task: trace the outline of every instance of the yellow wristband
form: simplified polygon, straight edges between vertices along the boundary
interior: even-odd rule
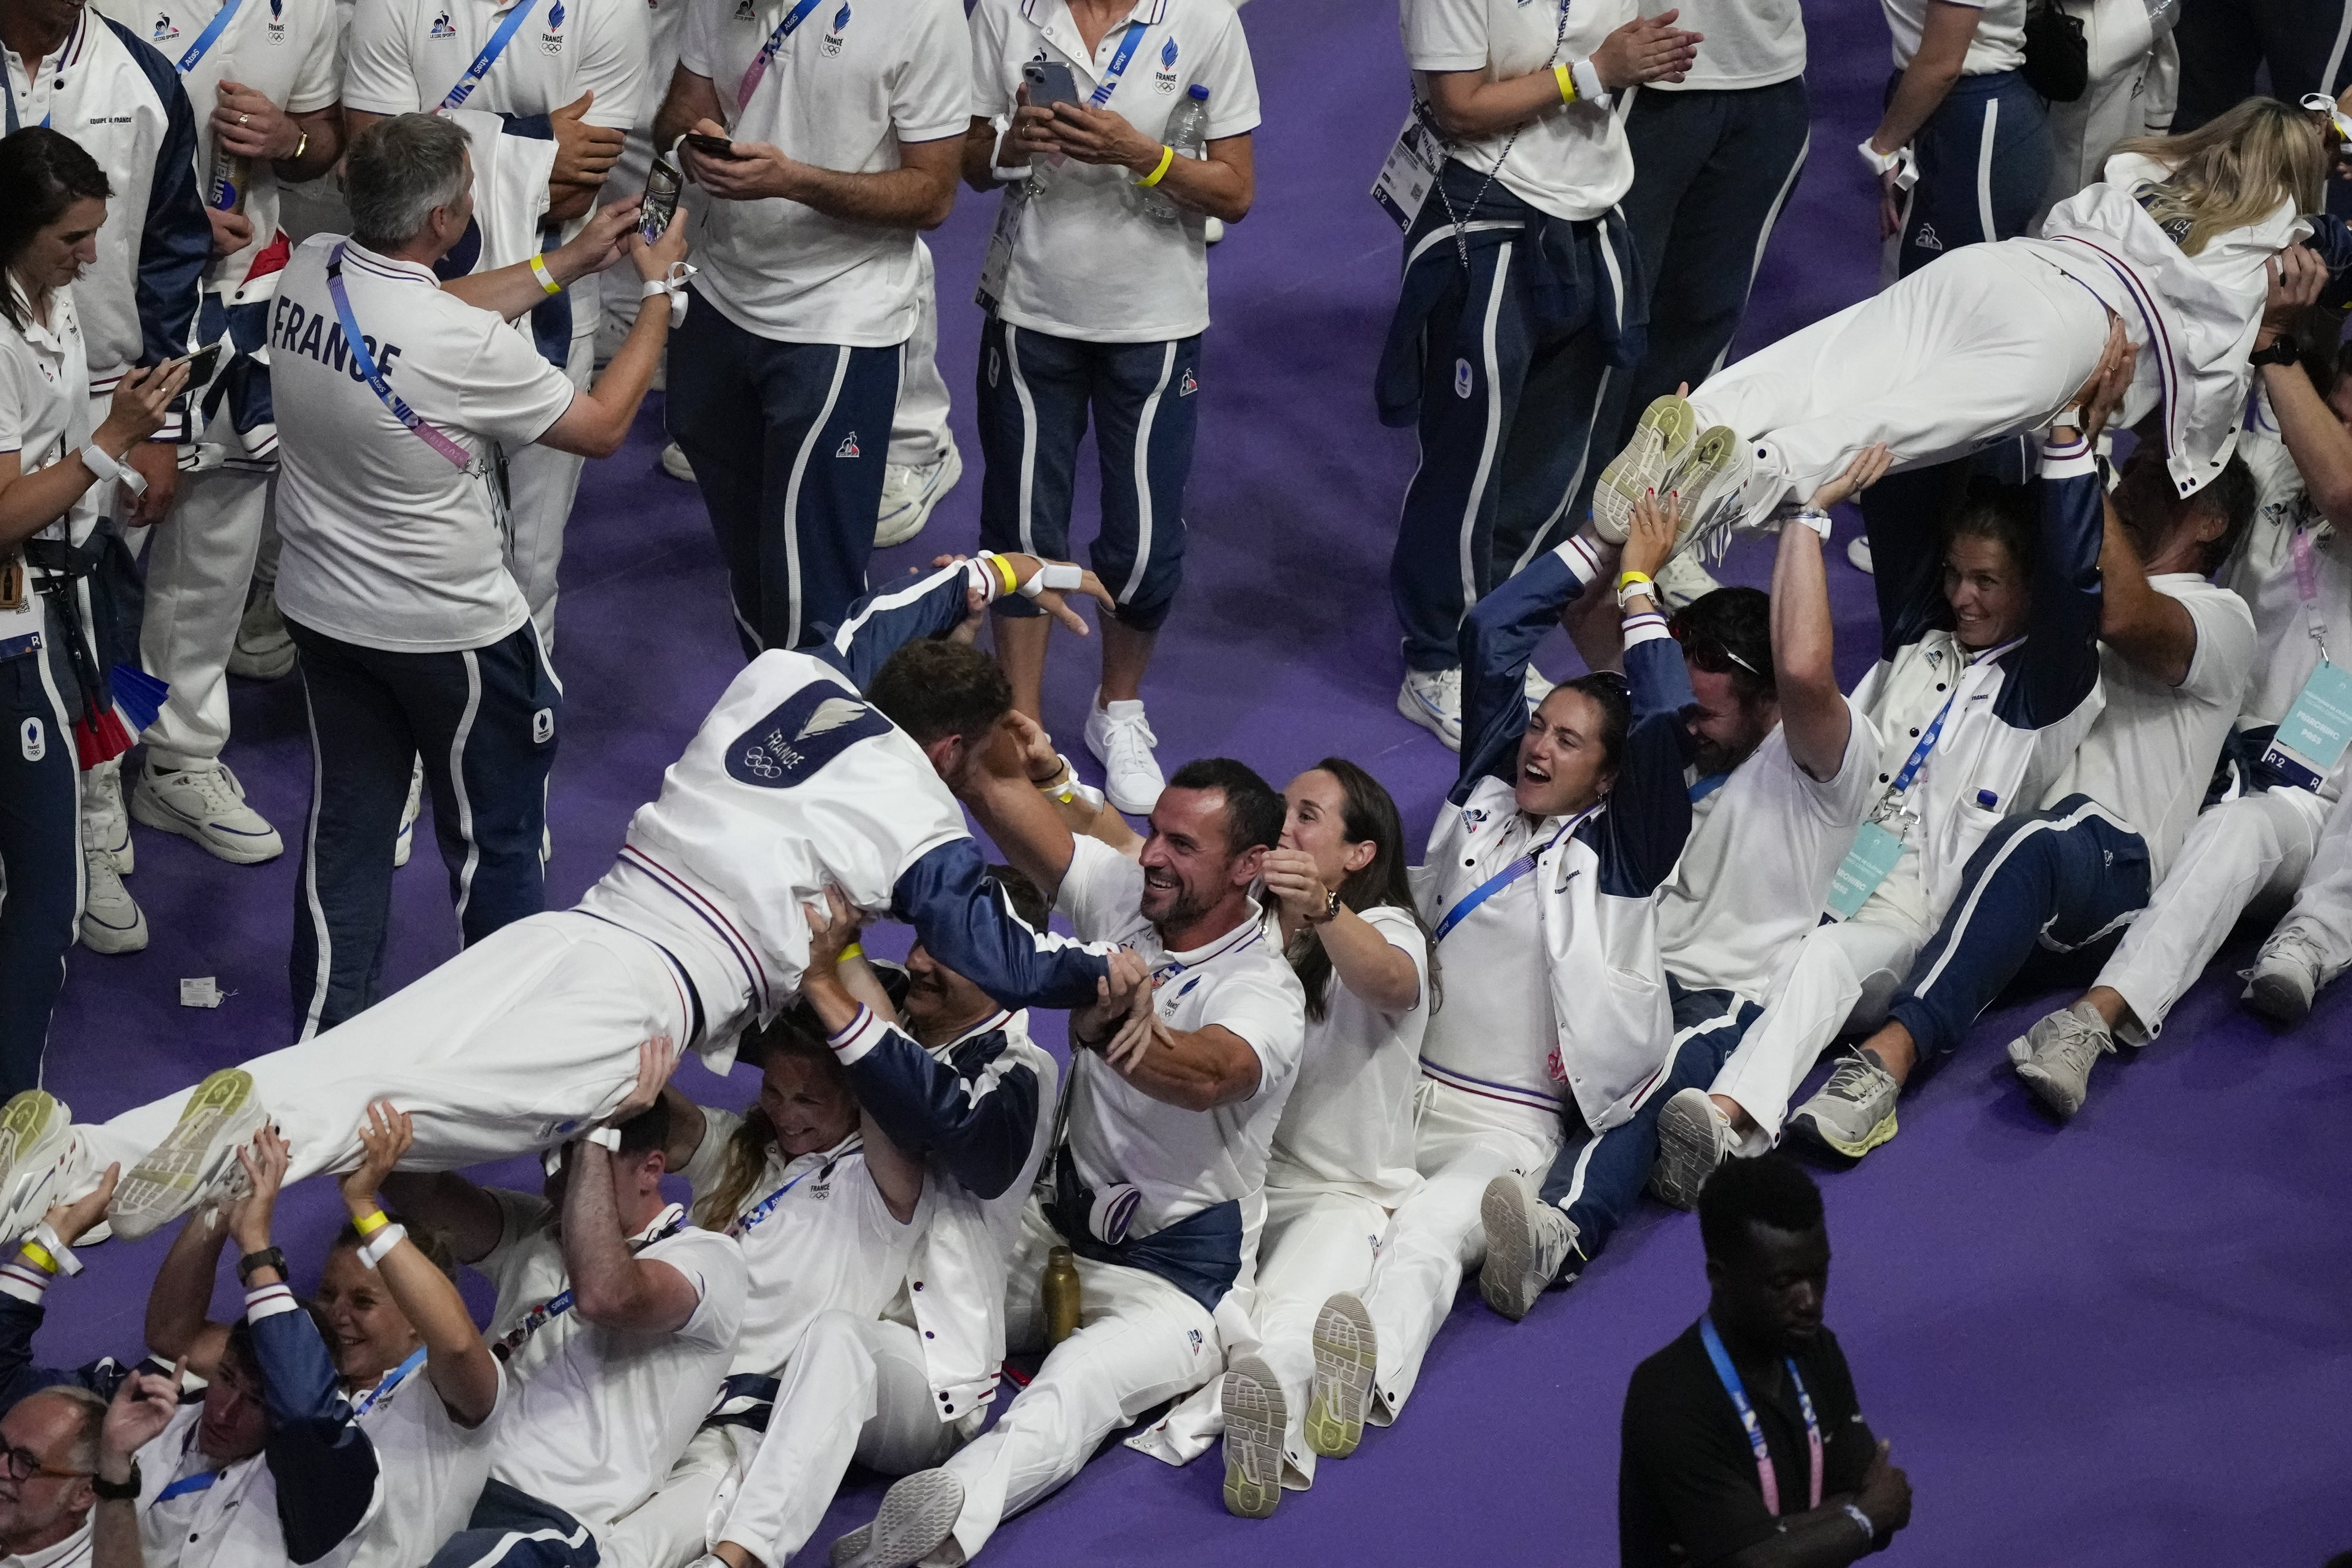
[[[835,963],[845,963],[854,958],[863,958],[865,955],[861,943],[854,942],[845,947]]]
[[[379,1209],[373,1212],[357,1218],[353,1221],[354,1227],[360,1236],[363,1239],[371,1238],[390,1224],[389,1217]]]
[[[529,264],[534,276],[545,292],[551,296],[562,293],[562,286],[557,282],[544,264],[543,253],[536,253],[530,258]]]
[[[1649,574],[1634,570],[1622,571],[1615,582],[1616,591],[1622,592],[1631,584],[1652,584],[1654,580]]]
[[[28,1239],[21,1242],[20,1256],[46,1273],[53,1277],[60,1273],[61,1270],[55,1258],[40,1244]]]
[[[1552,67],[1561,100],[1565,104],[1572,104],[1578,101],[1578,93],[1575,86],[1572,70],[1569,66],[1562,64]]]
[[[1017,594],[1020,588],[1017,575],[1005,556],[999,554],[992,558],[992,564],[1000,575],[1005,594]]]
[[[1147,187],[1155,186],[1162,180],[1171,166],[1175,157],[1172,145],[1163,144],[1162,156],[1151,173],[1139,180],[1138,184]]]

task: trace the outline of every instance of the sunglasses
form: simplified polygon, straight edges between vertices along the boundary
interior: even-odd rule
[[[1670,626],[1670,632],[1682,646],[1686,658],[1705,673],[1723,674],[1734,667],[1760,677],[1763,672],[1731,650],[1718,639],[1709,636],[1694,634],[1680,626]]]
[[[2352,140],[2352,117],[2347,117],[2336,99],[2324,93],[2311,93],[2301,98],[2300,108],[2326,118],[2322,129],[2323,139],[2330,153],[2342,152]]]
[[[6,1471],[12,1480],[21,1483],[38,1478],[65,1479],[84,1479],[95,1473],[89,1470],[58,1469],[44,1463],[38,1457],[24,1448],[11,1446],[5,1450]]]

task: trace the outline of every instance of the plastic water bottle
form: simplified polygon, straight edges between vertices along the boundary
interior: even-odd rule
[[[1204,84],[1191,85],[1185,99],[1167,119],[1163,139],[1178,158],[1206,159],[1209,89]],[[1154,188],[1141,191],[1144,214],[1151,222],[1171,225],[1181,223],[1185,214],[1162,191]]]

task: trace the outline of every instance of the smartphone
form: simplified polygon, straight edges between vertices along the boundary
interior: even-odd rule
[[[641,206],[639,234],[646,244],[651,245],[658,242],[674,216],[680,196],[683,181],[681,171],[667,155],[656,152],[650,164]]]
[[[1085,101],[1077,88],[1070,67],[1066,63],[1055,61],[1032,61],[1024,64],[1023,73],[1028,90],[1029,107],[1048,108],[1063,103],[1079,106]]]
[[[736,161],[739,157],[730,140],[688,131],[681,139],[685,145],[706,156]]]
[[[217,341],[195,351],[188,360],[186,386],[192,390],[207,384],[214,375],[220,359],[222,345]]]

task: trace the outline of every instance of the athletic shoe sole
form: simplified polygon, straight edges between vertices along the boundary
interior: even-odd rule
[[[1661,1201],[1684,1211],[1696,1208],[1701,1186],[1719,1164],[1720,1150],[1716,1121],[1708,1098],[1704,1090],[1687,1089],[1677,1092],[1662,1110],[1657,1124],[1659,1151],[1650,1181],[1651,1190]]]
[[[1331,1296],[1317,1314],[1311,1340],[1315,1375],[1305,1427],[1308,1448],[1320,1456],[1342,1459],[1354,1452],[1361,1441],[1376,1364],[1376,1332],[1360,1300],[1350,1292]]]
[[[1534,1266],[1536,1244],[1524,1184],[1507,1174],[1490,1180],[1481,1199],[1481,1216],[1486,1238],[1486,1256],[1479,1276],[1480,1293],[1491,1309],[1514,1322],[1523,1320],[1549,1281],[1537,1275]]]
[[[1220,1399],[1225,1425],[1223,1453],[1225,1468],[1223,1495],[1227,1511],[1239,1518],[1263,1519],[1270,1516],[1280,1500],[1287,1410],[1282,1387],[1269,1367],[1257,1356],[1244,1354],[1224,1373]]]
[[[1801,1113],[1790,1121],[1790,1130],[1817,1146],[1849,1159],[1858,1160],[1875,1148],[1892,1140],[1898,1132],[1897,1113],[1891,1112],[1873,1126],[1859,1142],[1848,1143],[1826,1132],[1811,1114]]]
[[[74,1134],[70,1110],[63,1102],[41,1090],[16,1093],[0,1111],[0,1239],[9,1245],[31,1228],[61,1197],[80,1168],[79,1140]]]
[[[243,1171],[236,1154],[268,1120],[250,1073],[239,1069],[226,1069],[209,1075],[193,1091],[171,1134],[122,1176],[107,1215],[116,1235],[133,1241],[152,1233],[218,1190],[226,1194],[242,1184]]]
[[[1668,487],[1669,480],[1687,456],[1697,434],[1696,414],[1685,398],[1669,395],[1655,399],[1642,414],[1631,439],[1604,469],[1592,495],[1591,512],[1596,533],[1607,541],[1621,543],[1629,536],[1633,508],[1645,496]]]
[[[156,797],[146,786],[143,777],[132,789],[128,810],[131,817],[151,828],[187,838],[215,857],[234,864],[259,864],[278,857],[283,852],[283,841],[274,827],[266,828],[266,834],[233,834],[220,837],[202,821],[184,815]]]
[[[2306,992],[2287,975],[2266,971],[2254,974],[2241,998],[2242,1006],[2278,1028],[2293,1028],[2303,1023],[2312,1009],[2315,993]]]
[[[1741,452],[1741,442],[1730,428],[1717,425],[1698,434],[1686,458],[1671,478],[1671,488],[1677,492],[1682,519],[1675,553],[1701,560],[1719,560],[1728,544],[1732,524],[1737,521],[1736,484],[1727,486]]]
[[[1432,733],[1449,749],[1458,753],[1460,747],[1458,727],[1450,732],[1444,716],[1432,708],[1414,695],[1409,686],[1401,686],[1396,704],[1397,711],[1403,716]]]
[[[943,457],[938,476],[914,502],[879,521],[874,543],[877,549],[889,548],[909,541],[922,532],[934,507],[960,481],[963,466],[959,450],[951,445]]]
[[[835,1541],[830,1553],[831,1568],[911,1568],[946,1542],[963,1506],[964,1490],[959,1479],[943,1469],[930,1469],[904,1477],[890,1487],[873,1522]]]

